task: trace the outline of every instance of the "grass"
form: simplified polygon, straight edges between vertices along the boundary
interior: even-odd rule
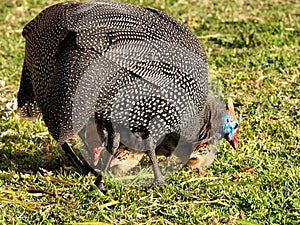
[[[225,96],[233,98],[241,125],[238,150],[232,150],[227,143],[222,142],[218,156],[212,165],[206,169],[212,174],[203,178],[187,168],[166,179],[169,185],[166,189],[123,186],[108,179],[104,180],[108,191],[106,195],[97,190],[89,191],[95,177],[91,174],[76,168],[63,170],[62,161],[70,165],[61,150],[47,132],[42,120],[32,121],[17,121],[11,102],[17,94],[24,54],[24,40],[21,35],[22,28],[42,9],[58,1],[32,0],[2,0],[0,7],[0,107],[1,114],[0,139],[0,220],[2,224],[190,224],[300,224],[300,120],[299,19],[299,2],[294,0],[280,1],[276,0],[260,1],[243,0],[239,1],[197,1],[191,0],[139,1],[140,5],[162,9],[188,26],[202,43],[207,53],[209,70],[216,78]],[[251,174],[240,169],[253,167],[254,171]]]

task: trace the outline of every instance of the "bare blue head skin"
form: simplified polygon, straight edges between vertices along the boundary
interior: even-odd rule
[[[239,125],[238,120],[237,120],[232,112],[228,112],[228,110],[227,110],[224,116],[223,121],[224,137],[231,145],[234,149],[236,149],[238,144],[238,135]]]

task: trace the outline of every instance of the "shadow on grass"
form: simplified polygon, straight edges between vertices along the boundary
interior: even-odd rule
[[[34,174],[38,172],[42,168],[49,171],[58,171],[62,168],[67,171],[76,171],[82,174],[86,174],[89,172],[84,168],[80,168],[71,161],[66,155],[59,145],[55,144],[52,144],[49,138],[39,137],[31,137],[28,135],[21,137],[17,135],[5,135],[1,140],[3,144],[3,148],[0,148],[0,170],[4,171],[8,171],[13,170],[17,172]],[[79,151],[79,150],[74,149],[76,153],[82,160],[84,163],[84,160]]]

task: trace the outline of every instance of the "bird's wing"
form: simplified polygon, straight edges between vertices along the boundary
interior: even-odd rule
[[[90,49],[98,52],[102,56],[100,64],[105,62],[110,64],[117,68],[124,68],[153,85],[159,86],[163,89],[171,83],[176,84],[176,89],[181,89],[181,92],[187,92],[198,101],[202,100],[201,106],[207,94],[207,80],[206,59],[204,50],[197,38],[183,25],[163,12],[153,9],[148,9],[121,3],[93,2],[82,4],[74,4],[69,7],[66,14],[68,25],[68,30],[76,32],[76,42],[81,48]]]
[[[63,3],[52,6],[41,13],[24,28],[23,34],[26,39],[27,65],[40,68],[34,76],[33,88],[47,126],[53,137],[61,143],[79,131],[94,111],[94,106],[101,89],[112,80],[121,80],[125,76],[134,76],[143,80],[143,85],[150,85],[177,90],[177,93],[188,93],[197,104],[197,108],[202,108],[206,100],[207,90],[207,74],[205,54],[200,42],[191,33],[188,29],[167,15],[156,10],[143,8],[122,3],[102,2],[92,2],[88,3]],[[175,86],[168,85],[173,82]],[[108,94],[113,90],[107,90]],[[31,52],[35,53],[34,57]]]

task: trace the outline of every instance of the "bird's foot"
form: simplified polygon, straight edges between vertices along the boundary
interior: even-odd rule
[[[164,179],[155,179],[153,183],[152,183],[150,187],[153,188],[158,187],[156,186],[164,188],[167,187],[167,184]]]
[[[258,166],[253,166],[255,167],[247,168],[240,168],[240,171],[244,172],[248,172],[250,174],[254,172],[257,167]]]
[[[98,175],[94,183],[94,184],[100,191],[105,193],[106,191],[103,180],[103,178],[102,174],[98,174]],[[91,187],[92,188],[91,190],[95,189],[92,187]]]
[[[197,168],[198,172],[198,174],[204,176],[212,174],[210,172],[206,172],[200,168]]]
[[[91,185],[89,189],[89,191],[99,190],[105,195],[107,192],[105,188],[103,183],[102,183],[98,185],[94,184],[96,185]]]

